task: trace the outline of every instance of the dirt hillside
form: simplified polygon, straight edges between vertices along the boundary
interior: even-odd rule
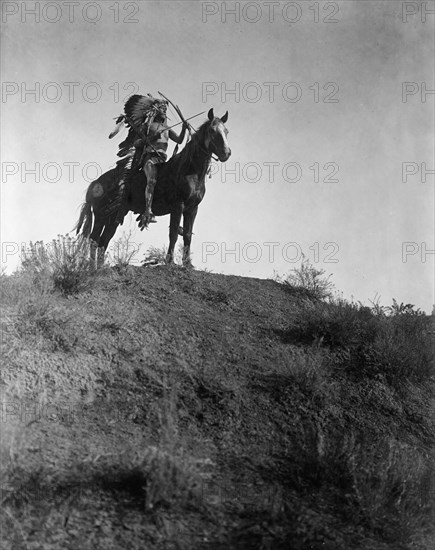
[[[106,269],[90,279],[79,292],[65,295],[27,273],[6,277],[2,289],[2,550],[235,549],[365,549],[431,549],[431,512],[434,488],[432,470],[433,428],[430,415],[433,403],[429,316],[408,314],[382,318],[365,308],[315,301],[272,280],[261,280],[164,267]]]

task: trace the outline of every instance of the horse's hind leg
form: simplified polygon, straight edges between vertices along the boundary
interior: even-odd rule
[[[178,207],[180,208],[175,212],[171,213],[170,220],[169,242],[169,246],[166,258],[166,264],[174,264],[174,251],[176,243],[178,238],[179,232],[179,226],[182,214],[182,207]]]
[[[104,262],[104,255],[107,248],[117,229],[118,225],[117,221],[114,219],[105,224],[104,230],[100,238],[99,243],[99,252],[97,258],[97,264],[99,268]]]
[[[95,214],[93,230],[90,235],[90,253],[91,267],[95,268],[99,266],[99,262],[97,259],[97,253],[100,246],[100,242],[101,234],[103,230],[104,226],[104,222]]]

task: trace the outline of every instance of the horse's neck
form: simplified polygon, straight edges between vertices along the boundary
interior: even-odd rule
[[[200,175],[205,174],[209,166],[211,159],[211,153],[208,153],[204,145],[200,141],[197,137],[195,141],[192,140],[187,146],[192,146],[192,152],[190,156],[190,168],[192,168],[196,174]]]

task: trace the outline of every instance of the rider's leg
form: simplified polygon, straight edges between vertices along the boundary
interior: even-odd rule
[[[153,213],[152,212],[152,205],[154,190],[156,184],[157,178],[157,167],[155,163],[154,159],[148,159],[144,165],[144,171],[147,179],[147,183],[145,191],[145,201],[146,205],[145,212],[145,216],[148,223],[156,221]]]

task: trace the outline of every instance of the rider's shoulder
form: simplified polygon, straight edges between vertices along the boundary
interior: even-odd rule
[[[169,129],[168,128],[168,125],[165,123],[158,121],[153,121],[150,126],[154,129],[165,130]]]

